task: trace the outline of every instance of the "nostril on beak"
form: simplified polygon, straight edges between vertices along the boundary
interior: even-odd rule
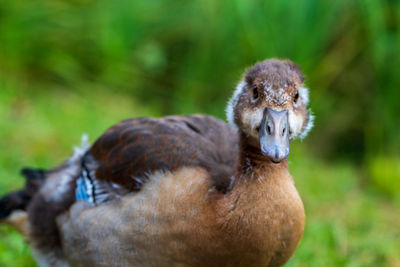
[[[283,128],[282,132],[282,136],[284,136],[286,131],[286,128]]]
[[[271,134],[271,128],[268,124],[267,128],[267,132],[270,136]]]

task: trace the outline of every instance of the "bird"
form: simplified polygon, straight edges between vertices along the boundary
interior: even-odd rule
[[[266,59],[255,64],[247,69],[228,102],[226,109],[227,123],[210,115],[172,115],[160,118],[143,117],[127,119],[111,127],[91,145],[85,135],[80,147],[75,148],[74,153],[61,164],[49,170],[29,168],[21,170],[27,181],[23,189],[5,195],[0,201],[0,221],[11,225],[23,235],[32,249],[32,254],[40,266],[283,266],[293,254],[303,234],[305,222],[304,206],[290,174],[288,161],[290,142],[295,139],[304,139],[313,126],[314,116],[308,106],[309,93],[304,84],[305,78],[299,66],[290,60]]]

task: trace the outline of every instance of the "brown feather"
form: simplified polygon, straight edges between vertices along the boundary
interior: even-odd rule
[[[234,173],[237,154],[237,134],[232,128],[222,121],[212,117],[203,115],[189,115],[187,116],[170,116],[158,119],[150,118],[135,118],[124,121],[110,128],[94,143],[89,152],[85,157],[83,161],[90,161],[94,159],[97,163],[95,177],[100,180],[117,183],[132,191],[138,191],[151,173],[158,171],[173,171],[183,166],[202,167],[210,173],[212,183],[219,191],[226,191],[230,185],[231,177]]]

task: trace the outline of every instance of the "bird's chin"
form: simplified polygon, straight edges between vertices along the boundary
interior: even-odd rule
[[[269,154],[265,153],[261,150],[262,155],[268,158],[272,163],[276,164],[280,163],[283,159],[277,159],[272,157],[271,158]]]

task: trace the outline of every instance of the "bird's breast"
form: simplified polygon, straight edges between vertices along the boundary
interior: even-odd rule
[[[60,228],[63,233],[63,246],[72,261],[84,259],[90,262],[117,262],[137,266],[239,266],[245,264],[249,266],[266,265],[270,262],[284,262],[293,252],[301,235],[304,223],[304,218],[301,201],[293,187],[291,192],[284,188],[280,193],[266,190],[262,193],[235,190],[226,195],[213,191],[206,171],[200,168],[183,168],[173,173],[156,173],[140,191],[122,199],[94,207],[79,207],[80,203],[71,209],[69,216],[60,221]],[[79,250],[75,250],[76,244],[86,244]]]

